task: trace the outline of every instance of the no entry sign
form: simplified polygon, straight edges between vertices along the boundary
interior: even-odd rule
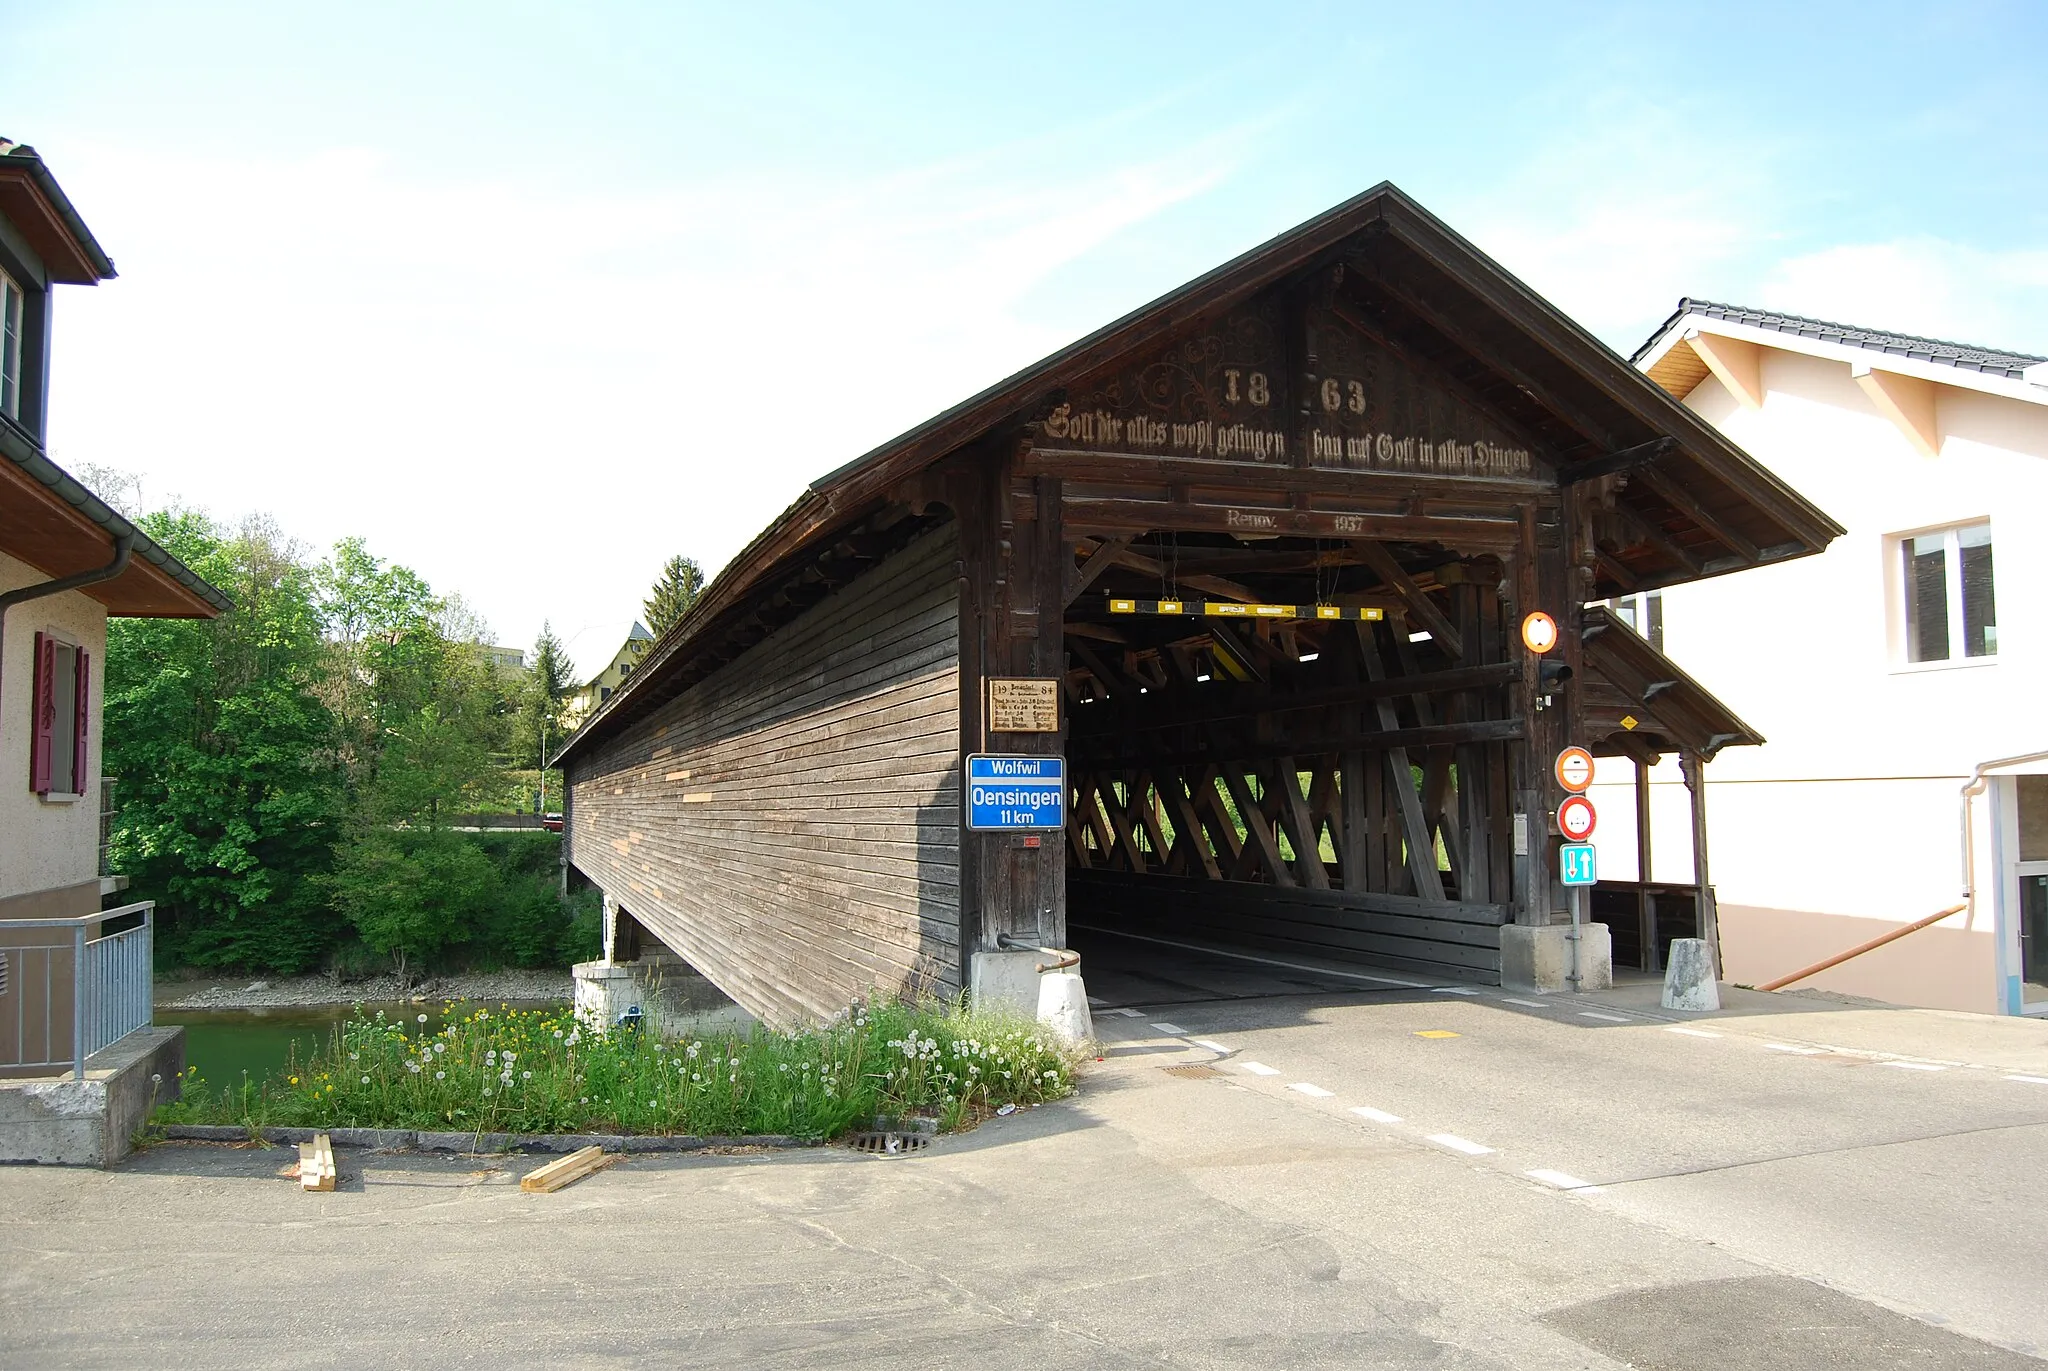
[[[1561,788],[1572,794],[1583,793],[1592,784],[1596,765],[1592,756],[1584,747],[1572,746],[1564,749],[1557,755],[1554,765],[1554,775]]]
[[[1597,816],[1593,804],[1584,795],[1571,795],[1559,806],[1556,816],[1559,832],[1572,843],[1581,843],[1591,836],[1596,826]]]

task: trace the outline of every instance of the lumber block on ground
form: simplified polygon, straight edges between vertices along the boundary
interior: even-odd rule
[[[528,1192],[549,1193],[564,1187],[598,1170],[606,1161],[602,1147],[593,1145],[584,1148],[548,1163],[527,1174],[521,1181],[521,1189]]]
[[[331,1192],[336,1188],[337,1173],[330,1135],[323,1132],[316,1135],[312,1141],[300,1144],[300,1159],[299,1176],[303,1189],[307,1191]]]

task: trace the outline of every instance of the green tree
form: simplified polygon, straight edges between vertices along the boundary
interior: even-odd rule
[[[370,950],[391,958],[403,984],[409,984],[412,972],[490,918],[498,902],[503,878],[488,854],[464,835],[445,831],[410,832],[373,827],[342,849],[328,885],[337,910],[349,920]]]
[[[230,596],[236,607],[213,621],[115,619],[109,625],[105,710],[105,760],[122,810],[110,854],[138,897],[157,900],[166,956],[194,963],[295,971],[315,964],[333,943],[332,921],[322,917],[320,880],[328,870],[343,806],[336,723],[319,691],[325,654],[313,572],[269,524],[253,520],[231,535],[195,512],[151,514],[139,522],[150,536]]]
[[[703,572],[694,560],[678,555],[669,559],[655,583],[650,597],[644,603],[646,623],[656,639],[662,638],[688,611],[701,593],[704,583]]]

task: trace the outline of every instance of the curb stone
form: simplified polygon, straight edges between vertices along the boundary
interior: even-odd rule
[[[823,1142],[784,1135],[703,1136],[693,1135],[643,1135],[527,1134],[343,1128],[266,1127],[256,1131],[264,1141],[280,1145],[312,1141],[317,1133],[326,1132],[335,1146],[385,1151],[570,1153],[594,1145],[616,1153],[660,1153],[743,1147],[785,1149],[820,1146]],[[253,1133],[246,1126],[171,1124],[163,1129],[168,1140],[220,1142],[248,1141]]]

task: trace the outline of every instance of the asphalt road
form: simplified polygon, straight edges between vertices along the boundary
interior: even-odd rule
[[[2022,1368],[2048,1349],[2041,1177],[2048,1174],[2048,1051],[2029,1082],[2036,1039],[1974,1023],[1827,1011],[1671,1025],[1616,1000],[1566,1001],[1361,985],[1309,971],[1193,957],[1118,962],[1097,950],[1104,1056],[1076,1099],[1002,1119],[913,1156],[883,1159],[832,1149],[750,1157],[631,1159],[550,1197],[519,1192],[520,1162],[341,1154],[342,1189],[318,1197],[277,1176],[287,1151],[161,1145],[116,1172],[0,1170],[0,1367],[628,1366],[1661,1368]],[[1792,1052],[1847,1036],[1855,1050]]]

